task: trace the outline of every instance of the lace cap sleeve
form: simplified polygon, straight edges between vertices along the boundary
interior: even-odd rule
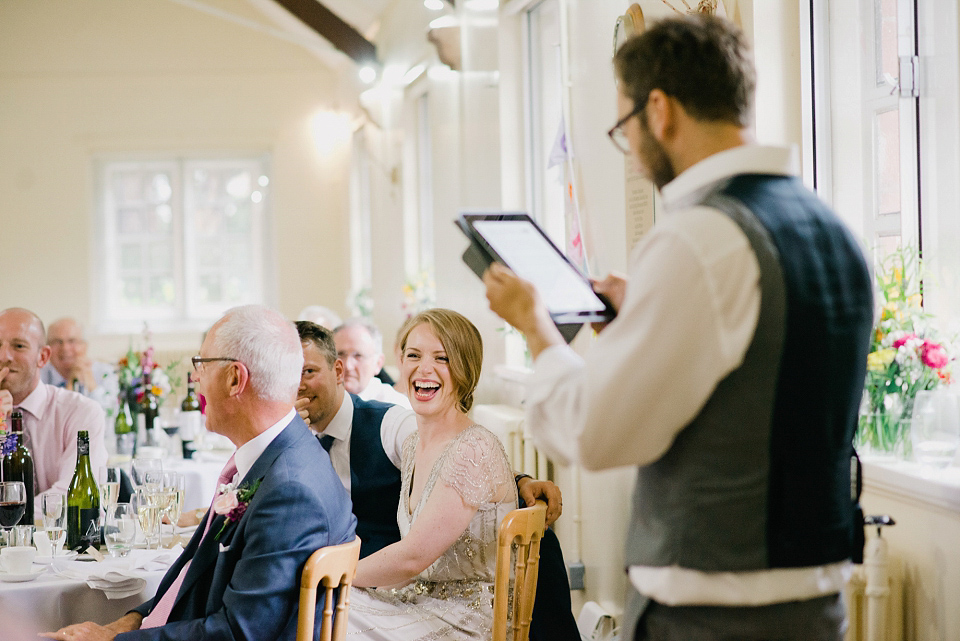
[[[496,436],[483,427],[473,426],[460,436],[449,451],[440,471],[439,478],[458,492],[466,504],[479,508],[486,503],[498,503],[507,500],[514,479],[502,445]]]

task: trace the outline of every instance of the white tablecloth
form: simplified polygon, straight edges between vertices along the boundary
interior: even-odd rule
[[[70,624],[86,621],[107,624],[119,618],[154,595],[165,571],[142,572],[147,585],[139,594],[122,599],[109,600],[103,592],[89,587],[85,582],[57,577],[49,571],[29,583],[0,583],[0,619],[3,623],[1,637],[6,641],[36,640],[38,632],[53,631]]]

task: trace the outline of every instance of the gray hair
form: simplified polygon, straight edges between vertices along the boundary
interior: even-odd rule
[[[341,331],[350,327],[361,327],[367,331],[374,344],[376,350],[376,354],[383,354],[383,336],[379,329],[369,320],[361,317],[355,317],[347,320],[333,330],[334,337]]]
[[[296,328],[278,312],[259,305],[249,305],[233,308],[227,311],[217,327],[213,342],[217,357],[235,358],[244,364],[250,373],[250,385],[256,396],[267,401],[293,401],[298,390],[303,364],[302,347]]]
[[[341,317],[332,310],[326,307],[318,305],[311,305],[304,308],[299,314],[297,320],[302,321],[309,321],[331,331],[342,323]]]

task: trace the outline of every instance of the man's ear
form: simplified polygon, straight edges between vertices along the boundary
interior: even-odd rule
[[[385,355],[382,353],[380,353],[377,358],[376,364],[377,370],[378,373],[382,369],[385,362]]]
[[[52,351],[51,347],[45,345],[41,347],[38,353],[37,363],[38,369],[44,367],[49,361]]]
[[[344,364],[342,359],[336,358],[334,365],[334,369],[336,376],[336,380],[338,385],[342,385],[344,380]]]
[[[676,118],[675,109],[675,101],[668,96],[660,89],[652,89],[649,95],[645,111],[648,128],[655,139],[662,143],[667,136],[672,133]]]
[[[244,364],[238,362],[230,363],[229,372],[227,378],[227,384],[229,387],[229,395],[236,397],[240,396],[249,384],[249,372]]]

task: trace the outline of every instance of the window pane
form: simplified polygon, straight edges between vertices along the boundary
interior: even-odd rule
[[[121,283],[120,304],[126,307],[131,307],[139,305],[143,303],[142,281],[140,276],[130,277],[121,279]]]
[[[877,177],[876,175],[878,215],[897,213],[901,211],[900,145],[899,109],[879,113],[876,117],[876,157]]]
[[[876,27],[877,31],[876,37],[877,49],[876,55],[877,85],[882,86],[887,82],[886,77],[899,78],[897,0],[875,0]]]
[[[150,280],[150,294],[149,303],[152,305],[169,305],[173,303],[175,298],[175,289],[174,280],[171,275],[152,277]]]
[[[126,243],[120,246],[120,268],[124,270],[139,270],[142,266],[142,249],[140,245],[135,243]]]
[[[220,274],[216,273],[200,274],[198,293],[200,301],[204,303],[219,302],[223,300]]]
[[[151,244],[149,248],[150,262],[150,267],[152,271],[169,272],[173,270],[174,255],[172,242],[156,242]]]

